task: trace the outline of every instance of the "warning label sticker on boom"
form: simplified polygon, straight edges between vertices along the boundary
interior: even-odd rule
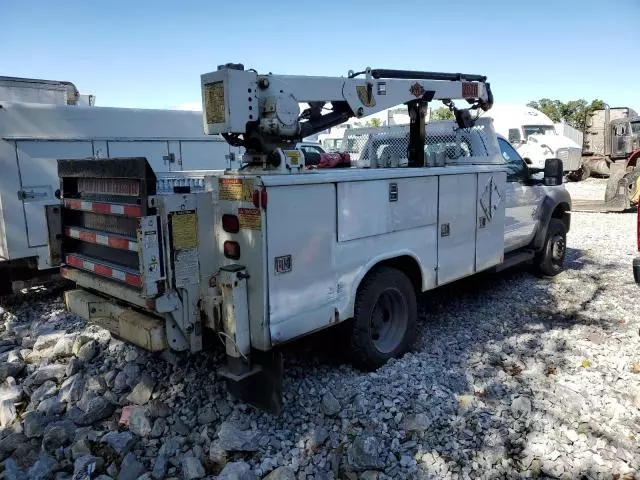
[[[178,250],[194,248],[198,246],[197,221],[197,215],[195,210],[189,210],[187,211],[171,213],[171,227],[173,248]]]
[[[259,209],[251,208],[238,208],[239,225],[241,229],[261,230],[261,214]]]
[[[251,202],[253,193],[253,181],[250,179],[220,177],[219,180],[219,199],[221,200],[244,201]]]

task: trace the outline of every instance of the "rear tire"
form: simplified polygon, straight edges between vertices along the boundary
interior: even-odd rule
[[[417,314],[417,305],[416,296],[412,283],[405,274],[394,268],[383,267],[375,270],[367,275],[360,286],[356,298],[354,312],[354,321],[350,344],[350,352],[354,365],[365,370],[374,370],[382,366],[391,358],[396,358],[405,353],[414,337]]]
[[[640,177],[640,168],[634,167],[629,170],[624,177],[627,181],[627,196],[631,205],[634,205],[638,203],[638,194],[639,196],[638,187],[638,180]]]
[[[580,169],[571,172],[567,175],[567,179],[573,182],[577,182],[586,180],[590,177],[591,173],[589,166],[583,163]]]
[[[536,255],[534,259],[534,267],[537,273],[547,276],[554,276],[560,273],[564,268],[564,261],[566,254],[566,229],[564,224],[560,219],[552,218],[549,223],[548,229],[543,248]]]

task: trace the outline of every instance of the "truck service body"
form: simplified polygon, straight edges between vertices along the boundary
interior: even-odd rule
[[[428,101],[464,98],[474,107],[489,110],[493,98],[484,76],[368,69],[345,78],[261,75],[235,64],[202,76],[205,132],[223,135],[231,145],[246,148],[243,167],[206,176],[204,191],[156,192],[157,178],[145,158],[58,161],[64,208],[48,216],[52,261],[63,260],[63,275],[79,286],[65,295],[68,308],[146,349],[202,350],[204,329],[214,331],[224,342],[228,361],[223,373],[232,392],[250,402],[277,411],[281,408],[281,365],[277,345],[351,319],[350,349],[357,366],[373,369],[406,351],[414,333],[417,294],[481,271],[532,260],[541,272],[552,276],[562,269],[571,200],[562,186],[562,163],[556,159],[547,160],[543,180],[534,180],[522,158],[503,138],[497,138],[490,120],[476,121],[471,111],[455,109],[456,122],[435,122],[425,132],[424,117]],[[402,137],[389,137],[368,168],[345,168],[349,157],[316,163],[295,147],[297,140],[355,117],[360,117],[406,102],[412,121]],[[85,232],[89,225],[107,240],[99,242],[91,236],[68,235],[69,231]],[[407,162],[384,163],[390,154],[405,149]],[[320,114],[326,102],[332,103],[331,114]],[[297,105],[306,102],[310,107],[301,114]]]
[[[159,189],[172,189],[171,182],[176,181],[175,172],[192,171],[181,175],[180,182],[203,186],[203,176],[194,171],[200,169],[225,168],[229,165],[228,155],[235,150],[221,136],[205,136],[202,131],[201,115],[195,112],[95,107],[61,104],[63,98],[40,96],[41,103],[7,102],[0,100],[0,163],[3,173],[0,177],[0,270],[2,279],[0,293],[9,293],[12,281],[25,279],[56,267],[48,262],[48,242],[44,206],[58,204],[59,182],[55,162],[59,158],[105,158],[117,156],[144,156],[158,175]],[[65,83],[63,88],[52,91],[66,98],[69,86]],[[35,90],[30,88],[26,97],[19,97],[14,89],[12,98],[26,98],[32,100]]]
[[[0,100],[14,103],[18,102],[23,103],[38,103],[64,105],[92,105],[95,99],[93,95],[81,95],[73,83],[66,81],[57,81],[16,77],[0,76]]]

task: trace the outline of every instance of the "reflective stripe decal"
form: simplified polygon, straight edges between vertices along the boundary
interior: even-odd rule
[[[115,268],[111,266],[94,262],[73,254],[67,254],[65,257],[65,262],[66,264],[83,270],[91,272],[97,275],[119,281],[138,288],[142,286],[142,280],[140,275],[128,272],[122,269]]]
[[[77,227],[65,227],[65,235],[68,237],[80,240],[84,242],[102,245],[121,250],[137,251],[138,243],[125,237],[97,232]]]
[[[105,214],[113,214],[140,217],[142,216],[142,210],[140,206],[136,205],[118,204],[110,203],[92,202],[73,199],[64,199],[64,206],[69,209],[83,211]]]

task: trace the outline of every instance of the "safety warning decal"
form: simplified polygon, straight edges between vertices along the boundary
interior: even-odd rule
[[[185,249],[174,252],[173,257],[173,267],[175,282],[176,287],[184,287],[198,283],[199,275],[199,270],[198,251],[197,247],[192,249]]]
[[[197,216],[195,210],[187,210],[189,211],[175,212],[171,214],[171,227],[173,248],[178,250],[194,248],[198,246],[197,221]]]
[[[300,152],[295,150],[289,150],[284,152],[289,159],[290,166],[291,165],[292,165],[296,166],[300,164]]]
[[[251,208],[239,208],[238,210],[239,224],[241,229],[261,230],[261,214],[259,209]]]
[[[356,86],[356,90],[358,97],[362,104],[368,107],[374,107],[376,104],[375,98],[370,90],[365,86]]]
[[[205,110],[206,120],[208,124],[220,123],[224,123],[226,118],[224,99],[224,83],[220,81],[220,82],[209,83],[204,86]]]
[[[219,200],[246,201],[252,201],[253,189],[253,180],[246,178],[237,178],[219,177]]]

